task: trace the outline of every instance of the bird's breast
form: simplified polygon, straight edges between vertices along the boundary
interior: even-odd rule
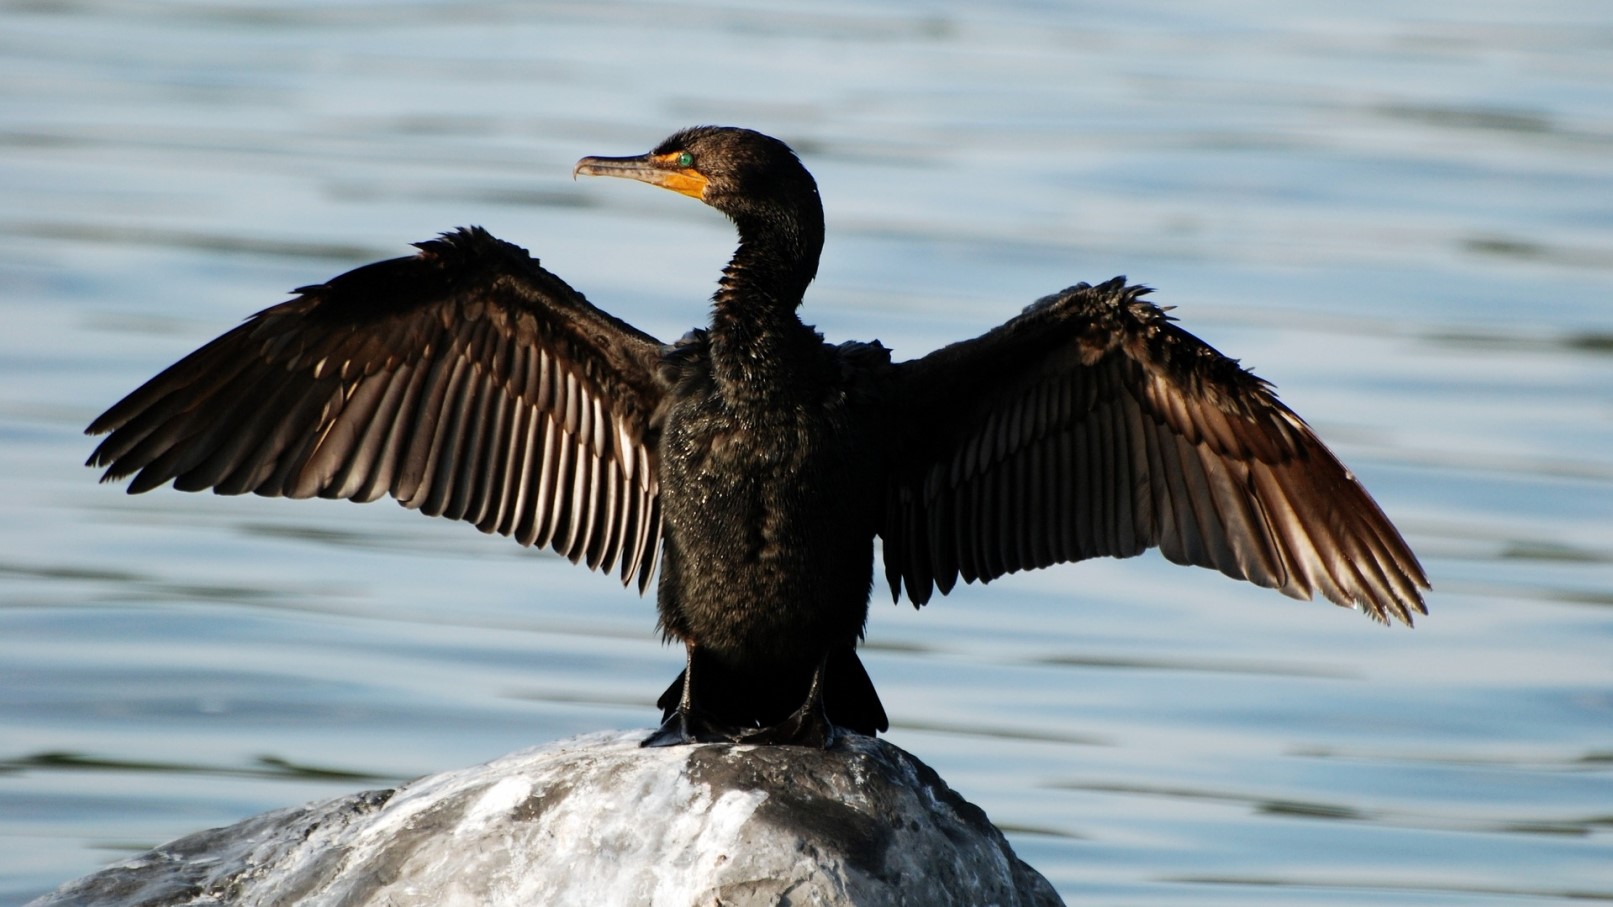
[[[746,407],[710,393],[679,399],[668,411],[661,439],[660,483],[666,547],[661,594],[663,621],[678,634],[708,647],[787,658],[783,650],[810,640],[813,648],[830,639],[851,642],[862,629],[871,577],[875,517],[882,502],[879,458],[866,417],[839,396],[827,403]]]

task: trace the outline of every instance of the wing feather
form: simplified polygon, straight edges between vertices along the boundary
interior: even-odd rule
[[[1320,595],[1383,620],[1423,613],[1427,577],[1402,537],[1362,487],[1304,423],[1277,400],[1269,385],[1172,323],[1164,311],[1141,299],[1148,291],[1117,279],[1095,288],[1084,284],[1044,299],[990,333],[895,367],[896,460],[882,533],[891,591],[923,605],[936,588],[945,594],[957,579],[987,581],[1008,572],[1099,556],[1129,557],[1153,546],[1174,562],[1210,567],[1302,599]]]
[[[660,538],[655,464],[661,385],[659,341],[598,310],[518,248],[471,227],[419,245],[419,255],[360,267],[254,316],[159,374],[91,423],[90,434],[107,434],[90,458],[109,480],[132,476],[128,490],[138,493],[171,482],[178,489],[369,501],[388,493],[405,506],[464,521],[528,544],[540,544],[645,588],[654,569]]]

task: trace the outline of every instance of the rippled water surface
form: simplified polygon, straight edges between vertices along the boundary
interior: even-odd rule
[[[1435,584],[1430,615],[1412,632],[1148,558],[1071,566],[964,589],[918,613],[875,595],[866,659],[896,724],[890,735],[982,806],[1073,904],[1510,905],[1613,899],[1613,11],[1589,2],[1276,3],[976,4],[680,4],[58,2],[0,3],[0,812],[0,902],[11,905],[135,850],[262,811],[480,761],[518,748],[595,729],[644,726],[681,657],[654,638],[652,604],[558,559],[393,507],[155,493],[133,498],[96,484],[81,428],[103,408],[175,358],[290,290],[467,222],[520,242],[600,304],[665,339],[696,323],[733,238],[720,215],[666,192],[568,177],[579,155],[638,153],[678,126],[717,121],[753,126],[791,141],[822,184],[831,234],[806,313],[833,339],[877,337],[906,358],[985,329],[1050,290],[1123,273],[1154,286],[1187,327],[1273,380],[1359,474],[1422,555]]]

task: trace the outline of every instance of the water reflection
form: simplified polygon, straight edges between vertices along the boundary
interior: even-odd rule
[[[1517,109],[1511,110],[1487,107],[1446,107],[1423,105],[1392,104],[1373,108],[1378,114],[1395,119],[1407,119],[1442,128],[1545,134],[1557,130],[1546,111]]]
[[[199,252],[232,253],[282,257],[300,262],[332,261],[344,263],[381,256],[379,250],[348,245],[279,240],[258,236],[231,236],[213,232],[191,232],[157,229],[132,225],[122,226],[100,223],[14,222],[0,226],[0,235],[53,239],[71,243],[101,243],[123,247],[160,246]]]
[[[1254,813],[1273,817],[1369,823],[1387,827],[1494,834],[1557,835],[1588,837],[1609,826],[1613,818],[1607,815],[1587,814],[1575,817],[1524,818],[1514,817],[1481,817],[1468,814],[1438,814],[1388,808],[1369,808],[1338,802],[1304,801],[1222,791],[1091,782],[1065,782],[1054,784],[1054,788],[1128,796],[1222,803],[1243,807]]]
[[[121,773],[161,773],[191,776],[203,775],[271,779],[324,780],[365,783],[397,783],[399,779],[340,769],[297,764],[277,756],[258,756],[251,767],[192,763],[137,761],[92,756],[87,754],[66,752],[45,752],[0,761],[0,771],[111,771]]]
[[[1192,658],[1123,658],[1095,655],[1057,655],[1037,659],[1037,663],[1055,666],[1174,671],[1198,673],[1204,672],[1277,677],[1322,677],[1344,679],[1360,676],[1358,672],[1332,666]]]
[[[1168,881],[1194,885],[1227,886],[1238,888],[1273,888],[1295,893],[1300,892],[1341,893],[1354,896],[1369,895],[1375,900],[1400,896],[1425,903],[1428,895],[1455,895],[1465,899],[1459,902],[1440,900],[1431,903],[1469,903],[1465,898],[1475,896],[1596,902],[1613,900],[1613,896],[1599,890],[1563,888],[1546,885],[1535,887],[1509,886],[1475,886],[1456,881],[1421,883],[1388,877],[1377,879],[1347,880],[1308,877],[1220,876],[1169,876]]]

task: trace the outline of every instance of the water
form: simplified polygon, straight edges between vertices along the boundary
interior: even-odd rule
[[[1066,567],[962,590],[918,613],[876,597],[866,659],[896,723],[891,735],[983,807],[1073,904],[1517,905],[1613,899],[1613,115],[1613,13],[1596,3],[1291,4],[849,4],[779,12],[763,4],[89,3],[0,5],[0,607],[0,903],[13,904],[119,857],[189,832],[279,807],[484,760],[524,746],[597,729],[642,727],[681,657],[652,636],[653,606],[586,570],[393,507],[155,493],[133,498],[94,483],[81,426],[160,367],[286,292],[464,222],[522,243],[606,308],[665,338],[697,323],[732,236],[721,217],[673,194],[568,176],[581,154],[632,154],[692,122],[741,122],[795,143],[823,186],[831,237],[806,312],[831,338],[879,338],[905,358],[978,332],[1062,285],[1124,273],[1155,286],[1191,330],[1270,377],[1363,479],[1419,551],[1435,584],[1430,616],[1411,632],[1147,558]]]

